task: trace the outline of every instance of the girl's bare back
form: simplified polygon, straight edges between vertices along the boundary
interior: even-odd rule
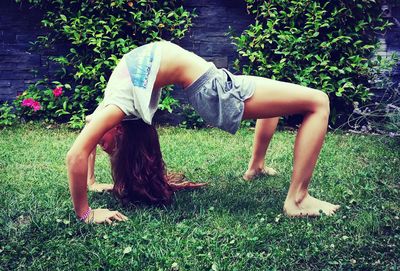
[[[160,66],[154,87],[154,89],[157,89],[167,85],[174,84],[184,87],[188,86],[203,74],[210,67],[210,63],[193,53],[188,51],[173,43],[163,41],[158,43],[160,44],[162,52],[162,56]]]

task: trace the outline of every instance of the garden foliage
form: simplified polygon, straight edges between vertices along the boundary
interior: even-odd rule
[[[375,97],[373,102],[362,105],[356,102],[354,104],[354,111],[350,114],[346,125],[356,132],[363,133],[377,133],[390,136],[391,137],[395,137],[400,141],[400,82],[394,82],[390,76],[392,74],[382,74],[378,70],[375,76],[376,87],[386,90],[379,94],[379,97]]]
[[[239,37],[232,34],[233,43],[237,46],[239,56],[234,65],[241,73],[255,75],[304,85],[321,90],[329,94],[331,101],[331,120],[334,124],[338,116],[343,115],[338,124],[346,122],[353,109],[353,104],[358,104],[360,108],[369,103],[376,90],[377,71],[390,70],[397,58],[387,59],[373,56],[379,46],[378,37],[390,26],[389,22],[381,17],[381,2],[373,0],[337,0],[333,1],[283,0],[246,0],[248,10],[256,19]],[[39,49],[47,49],[60,44],[68,44],[67,53],[52,59],[61,66],[57,82],[41,81],[27,90],[14,103],[15,113],[7,103],[0,109],[3,115],[0,121],[0,125],[9,125],[17,119],[14,113],[26,119],[44,119],[69,122],[72,127],[80,128],[83,124],[85,115],[94,109],[101,98],[111,72],[122,55],[142,44],[161,39],[173,40],[182,38],[192,24],[192,19],[195,15],[182,7],[182,1],[128,0],[99,1],[79,0],[65,1],[61,0],[15,0],[25,7],[33,7],[42,9],[44,13],[42,24],[48,30],[48,34],[38,38],[34,45]],[[184,121],[182,125],[188,127],[204,127],[206,123],[188,106],[183,106]],[[170,111],[179,104],[170,94],[170,87],[163,94],[160,109]],[[55,96],[52,91],[57,88],[61,89],[61,96]],[[389,86],[382,86],[379,92]]]
[[[13,112],[13,106],[8,103],[9,102],[4,102],[4,103],[0,105],[0,127],[5,126],[9,126],[13,124],[16,120],[16,116]]]
[[[29,110],[31,116],[35,114],[43,117],[52,119],[60,117],[69,119],[70,123],[73,127],[79,127],[83,125],[86,112],[90,112],[94,109],[101,98],[111,72],[118,62],[122,55],[139,46],[152,41],[163,39],[172,40],[182,38],[192,24],[193,14],[183,8],[179,0],[168,1],[142,0],[129,1],[125,0],[101,1],[77,0],[68,1],[58,0],[15,0],[25,6],[39,8],[44,11],[44,17],[41,23],[48,31],[48,35],[40,36],[34,45],[39,49],[51,48],[58,43],[69,44],[68,52],[64,55],[52,59],[61,65],[60,82],[36,85],[36,89],[32,86],[25,94],[25,98],[34,98],[38,102],[42,101],[48,104],[35,111],[33,107],[24,107],[23,110]],[[69,98],[63,98],[62,104],[58,102],[62,98],[55,100],[50,105],[49,101],[43,101],[55,87],[61,87],[64,91],[62,95]],[[162,109],[171,110],[170,106],[175,104],[168,92],[163,95],[165,102],[160,104]],[[47,111],[37,112],[45,108]],[[17,110],[22,108],[20,103]]]
[[[343,111],[352,107],[353,102],[363,103],[371,99],[373,92],[371,88],[371,76],[377,66],[387,65],[389,69],[395,61],[395,56],[390,59],[372,58],[379,45],[377,36],[390,26],[389,22],[381,17],[381,4],[374,0],[337,0],[333,1],[283,0],[262,1],[258,0],[246,0],[248,12],[255,16],[255,22],[248,27],[241,35],[232,37],[234,43],[237,47],[239,56],[235,63],[236,68],[245,74],[250,74],[299,84],[322,90],[330,95],[332,107],[331,114],[334,122],[338,111]]]

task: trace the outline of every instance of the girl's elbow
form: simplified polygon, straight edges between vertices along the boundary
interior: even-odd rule
[[[83,157],[81,153],[74,151],[72,150],[74,149],[70,149],[67,154],[66,157],[66,163],[68,168],[70,168],[80,164],[82,161]]]

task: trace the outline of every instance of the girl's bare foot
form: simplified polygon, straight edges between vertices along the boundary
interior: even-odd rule
[[[297,201],[288,199],[286,199],[284,206],[284,211],[287,216],[293,217],[316,216],[320,216],[321,212],[329,216],[333,215],[340,207],[340,205],[335,205],[325,201],[319,200],[307,194],[301,201]]]
[[[247,181],[249,181],[260,176],[265,175],[269,176],[273,176],[277,175],[277,171],[274,169],[270,167],[266,167],[265,165],[265,167],[257,169],[248,169],[243,176],[243,179]]]
[[[93,183],[93,184],[88,186],[89,191],[98,192],[103,192],[103,191],[107,192],[112,190],[113,188],[113,184],[97,183]]]

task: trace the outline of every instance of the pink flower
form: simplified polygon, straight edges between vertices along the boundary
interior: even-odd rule
[[[31,107],[32,107],[35,112],[41,109],[41,106],[39,102],[35,101],[34,101]]]
[[[26,98],[28,99],[24,99],[21,104],[23,106],[32,108],[35,111],[37,111],[41,109],[41,106],[39,102],[34,100],[33,98]]]
[[[58,97],[62,95],[62,87],[56,87],[53,91],[53,95],[56,97]]]
[[[26,98],[28,99],[24,99],[21,104],[22,106],[31,107],[32,107],[32,104],[36,101],[32,98]]]

